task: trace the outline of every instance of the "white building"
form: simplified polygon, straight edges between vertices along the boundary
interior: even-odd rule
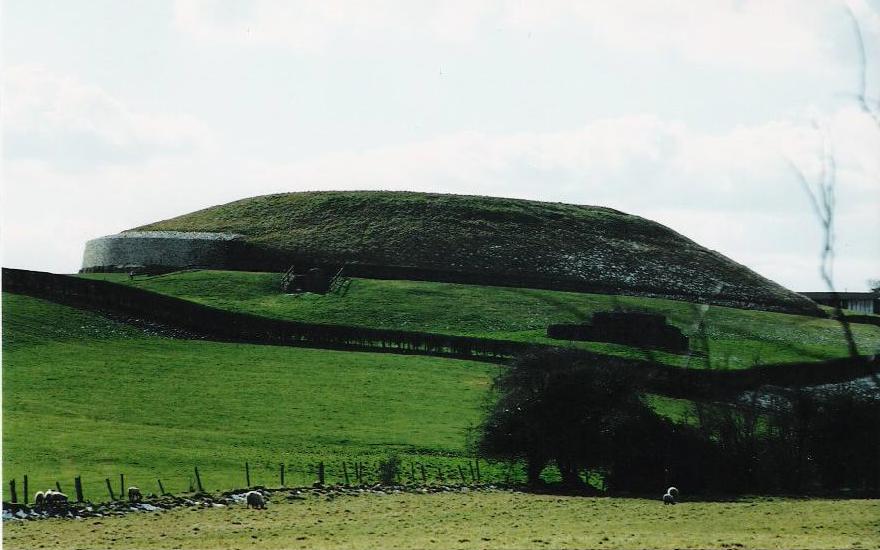
[[[848,309],[857,312],[867,314],[873,313],[880,314],[880,294],[872,292],[802,292],[799,293],[822,305],[833,307],[839,306],[844,309]]]

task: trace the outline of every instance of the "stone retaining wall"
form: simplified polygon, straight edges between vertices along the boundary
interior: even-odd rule
[[[229,269],[234,267],[239,250],[244,245],[240,235],[227,233],[212,233],[161,231],[132,231],[97,238],[87,242],[83,257],[82,272],[95,271],[118,270],[141,267],[198,268]]]

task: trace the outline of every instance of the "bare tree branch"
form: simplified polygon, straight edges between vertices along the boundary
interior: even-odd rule
[[[820,264],[820,275],[828,290],[832,293],[835,304],[835,315],[842,328],[850,357],[859,356],[857,346],[850,325],[842,311],[840,298],[835,290],[833,272],[835,252],[835,222],[837,166],[830,136],[824,126],[814,122],[814,126],[822,135],[822,152],[820,170],[816,182],[811,182],[805,173],[792,161],[788,161],[810,201],[811,206],[822,230],[823,236]]]
[[[857,17],[850,6],[847,6],[847,10],[853,25],[854,35],[856,39],[858,60],[860,69],[859,72],[859,83],[857,97],[859,103],[863,111],[869,114],[877,125],[880,126],[880,108],[876,105],[872,106],[867,94],[867,55],[865,42],[860,23]]]

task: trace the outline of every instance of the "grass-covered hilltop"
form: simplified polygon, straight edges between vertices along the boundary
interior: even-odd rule
[[[604,293],[643,295],[804,314],[819,314],[815,304],[714,251],[709,250],[656,222],[608,208],[501,198],[420,193],[363,191],[359,192],[309,192],[277,194],[244,199],[140,227],[135,230],[237,234],[250,247],[241,268],[253,271],[282,270],[291,265],[349,266],[352,275],[531,287]]]

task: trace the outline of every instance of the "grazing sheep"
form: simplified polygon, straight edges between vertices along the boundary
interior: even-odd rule
[[[256,509],[265,509],[265,498],[260,492],[256,491],[250,491],[245,495],[246,499],[246,507],[252,507]]]
[[[677,499],[679,495],[679,490],[675,487],[673,486],[668,488],[667,493],[673,496],[674,499]]]
[[[34,506],[37,508],[42,508],[44,504],[45,494],[41,491],[37,491],[34,496]]]
[[[662,498],[663,500],[663,504],[665,505],[669,504],[674,505],[676,504],[675,499],[673,495],[669,493],[665,493]]]
[[[130,502],[135,503],[142,501],[142,493],[138,487],[133,486],[128,488],[128,498]]]

